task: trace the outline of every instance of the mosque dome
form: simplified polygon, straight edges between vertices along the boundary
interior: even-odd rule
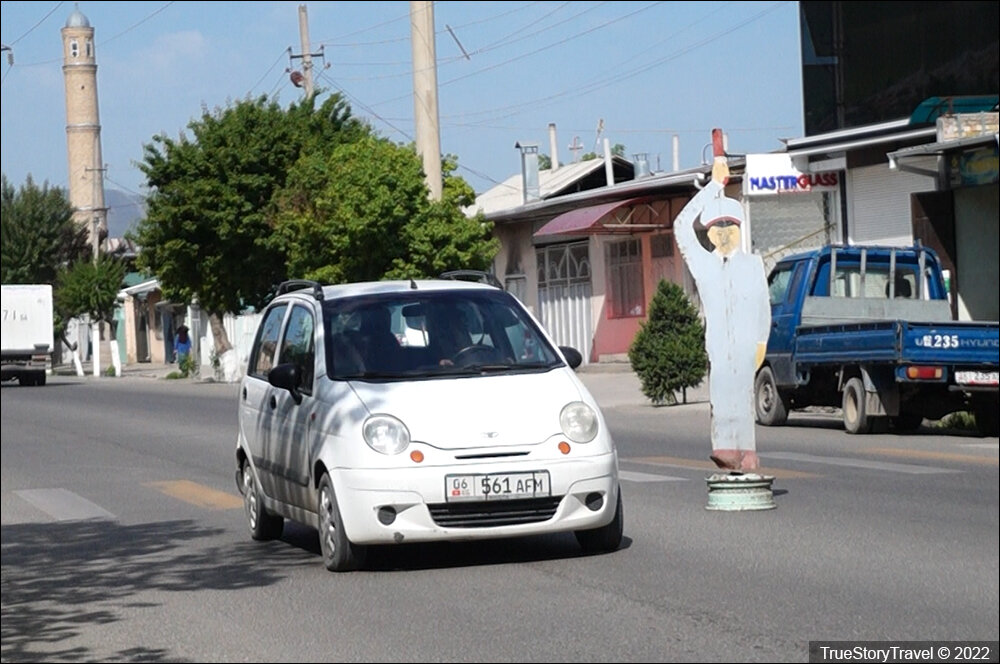
[[[65,27],[70,28],[87,28],[91,27],[90,23],[86,16],[80,11],[78,5],[77,5],[74,11],[67,19]]]

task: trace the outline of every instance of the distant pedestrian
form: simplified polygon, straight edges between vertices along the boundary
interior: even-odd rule
[[[190,354],[192,346],[191,340],[189,334],[189,329],[186,325],[182,325],[177,328],[174,340],[174,347],[175,359],[179,366],[184,366]]]

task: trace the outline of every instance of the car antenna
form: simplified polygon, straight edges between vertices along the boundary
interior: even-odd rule
[[[417,288],[417,285],[413,278],[411,276],[410,281],[410,288],[414,290],[418,289]]]

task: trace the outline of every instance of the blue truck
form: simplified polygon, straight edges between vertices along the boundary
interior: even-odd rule
[[[782,258],[773,268],[768,279],[772,315],[771,328],[765,359],[757,373],[754,390],[755,415],[760,425],[784,425],[791,410],[814,406],[841,407],[846,432],[857,434],[886,431],[890,427],[898,431],[915,431],[925,419],[938,419],[957,411],[973,412],[978,430],[984,435],[998,435],[998,371],[1000,344],[997,321],[954,321],[940,262],[932,249],[917,244],[912,247],[830,246]]]

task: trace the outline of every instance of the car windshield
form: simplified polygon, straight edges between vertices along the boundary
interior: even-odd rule
[[[546,341],[533,321],[511,295],[502,291],[462,289],[443,291],[410,291],[403,293],[384,293],[337,299],[323,303],[328,374],[334,379],[395,380],[515,372],[544,371],[563,363],[557,351]]]

